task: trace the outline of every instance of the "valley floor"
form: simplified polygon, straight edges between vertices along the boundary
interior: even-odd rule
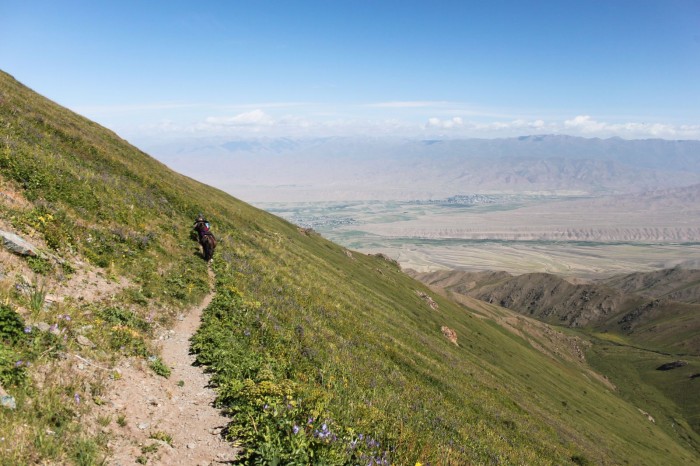
[[[700,264],[700,245],[695,228],[690,228],[696,218],[700,218],[695,209],[681,208],[667,210],[652,203],[605,203],[599,199],[565,200],[554,198],[505,197],[495,199],[494,204],[469,206],[425,201],[404,202],[372,201],[284,203],[264,203],[259,206],[304,228],[312,228],[328,239],[351,249],[369,253],[381,253],[399,261],[402,267],[423,272],[444,269],[457,269],[477,271],[496,270],[517,274],[533,272],[546,272],[570,277],[599,278],[624,273],[643,272],[675,267],[698,268]]]

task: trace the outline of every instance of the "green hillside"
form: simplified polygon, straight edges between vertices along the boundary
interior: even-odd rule
[[[497,302],[516,312],[553,326],[569,327],[565,333],[590,341],[587,358],[592,367],[610,379],[616,385],[618,395],[653,415],[668,432],[697,447],[697,436],[700,431],[700,394],[696,387],[700,364],[698,329],[700,322],[697,305],[670,301],[636,293],[638,289],[673,290],[692,290],[697,271],[674,269],[646,274],[633,274],[604,282],[618,282],[629,290],[611,290],[608,286],[596,284],[574,285],[554,275],[534,273],[515,276],[506,273],[450,271],[411,274],[430,286],[461,302],[470,299],[469,306],[485,306],[484,302]],[[681,366],[659,371],[663,365],[679,361]],[[500,310],[497,314],[506,315],[508,311]],[[541,339],[536,344],[547,346]]]
[[[0,288],[2,308],[0,332],[4,344],[0,360],[0,384],[16,392],[17,410],[0,409],[1,464],[32,462],[99,463],[109,438],[84,428],[79,417],[89,416],[92,404],[100,404],[100,387],[81,380],[52,380],[41,367],[59,369],[67,354],[87,354],[105,366],[122,357],[148,358],[149,338],[156,326],[168,326],[177,310],[197,301],[207,292],[207,270],[189,233],[193,218],[202,211],[213,224],[220,242],[212,266],[216,276],[216,294],[191,345],[201,363],[207,366],[217,387],[220,405],[230,413],[229,436],[244,447],[241,463],[288,464],[700,464],[698,436],[688,429],[682,435],[662,421],[650,422],[639,411],[652,409],[620,394],[592,375],[586,366],[536,349],[528,338],[502,326],[500,320],[442,297],[406,275],[391,261],[350,251],[232,197],[173,172],[107,130],[39,96],[6,74],[0,74],[0,185],[5,194],[0,205],[0,229],[11,229],[41,244],[45,256],[6,266]],[[45,318],[48,312],[32,303],[44,283],[60,285],[89,265],[111,280],[129,283],[116,294],[100,301],[66,300],[59,313],[72,319],[63,325],[90,338],[97,346],[88,350],[52,334],[18,331],[27,322]],[[25,294],[18,291],[18,271],[31,269],[38,278]],[[91,395],[78,405],[72,400],[77,393]],[[17,358],[33,362],[31,366],[16,367]],[[445,337],[450,329],[456,336],[456,344]]]

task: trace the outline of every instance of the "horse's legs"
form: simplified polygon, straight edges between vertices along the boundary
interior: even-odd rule
[[[204,259],[207,261],[211,260],[213,253],[212,246],[211,242],[209,238],[205,237],[203,240],[203,245],[202,243],[204,254]]]

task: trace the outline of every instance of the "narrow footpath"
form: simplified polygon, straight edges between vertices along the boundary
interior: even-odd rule
[[[174,328],[160,337],[162,360],[173,371],[168,379],[155,374],[148,366],[147,361],[131,359],[124,361],[118,366],[121,376],[118,380],[112,380],[107,388],[108,403],[104,407],[114,418],[110,426],[110,447],[112,454],[108,459],[107,465],[124,466],[137,464],[160,465],[193,465],[202,466],[230,464],[236,456],[236,449],[221,436],[229,420],[213,407],[215,391],[208,387],[209,378],[200,367],[193,366],[195,356],[189,354],[190,338],[199,327],[202,312],[210,303],[214,295],[213,289],[199,306],[180,316]],[[214,281],[213,272],[209,270],[210,282]]]

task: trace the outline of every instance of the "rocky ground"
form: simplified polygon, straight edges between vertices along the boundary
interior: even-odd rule
[[[172,369],[169,379],[155,374],[146,361],[132,359],[121,362],[116,369],[122,377],[108,382],[106,398],[108,402],[100,408],[101,414],[115,418],[108,428],[112,438],[109,445],[111,454],[106,464],[117,466],[133,465],[137,462],[152,465],[201,465],[230,464],[236,456],[236,449],[224,439],[225,427],[228,421],[213,404],[215,393],[209,385],[209,378],[201,368],[193,365],[195,357],[189,353],[190,338],[199,326],[202,311],[212,299],[213,292],[198,306],[179,318],[173,329],[165,331],[159,338],[164,363]]]

